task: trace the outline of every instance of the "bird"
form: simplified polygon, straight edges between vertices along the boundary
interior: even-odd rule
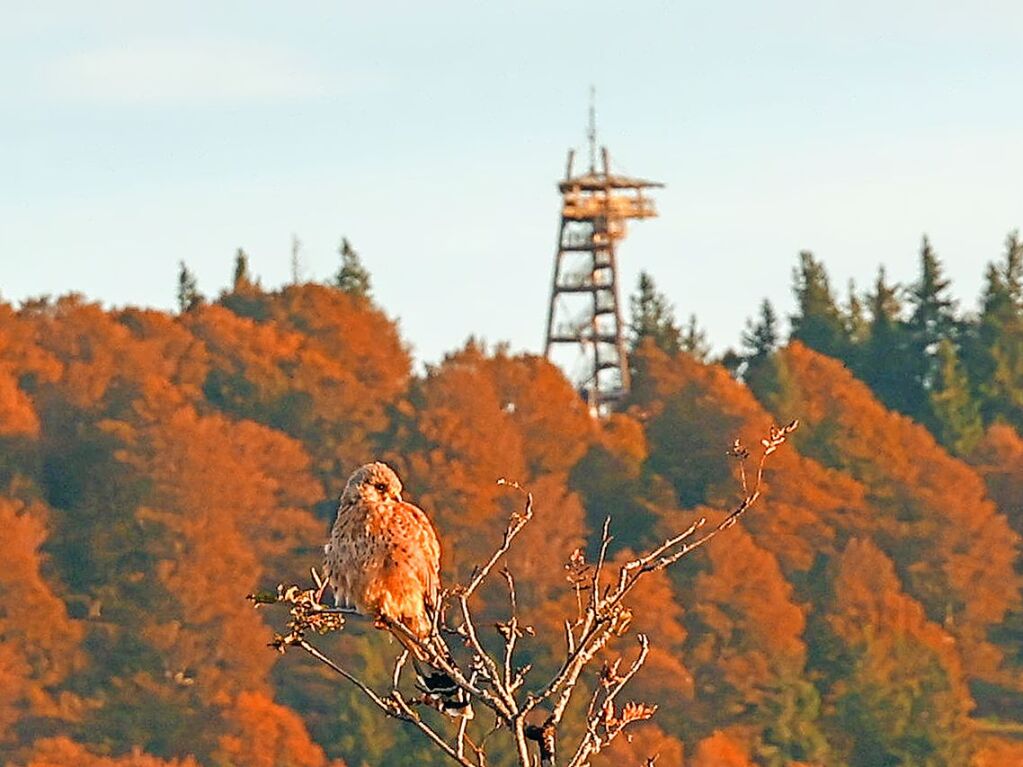
[[[448,674],[432,666],[427,652],[392,624],[402,624],[419,640],[427,640],[431,635],[440,595],[440,542],[431,521],[422,509],[402,499],[403,486],[395,471],[385,463],[377,461],[359,466],[349,477],[340,498],[336,519],[324,549],[324,573],[334,595],[335,605],[353,607],[360,613],[374,618],[378,627],[387,628],[412,655],[419,687],[440,710],[452,716],[472,717],[472,710],[467,695]]]

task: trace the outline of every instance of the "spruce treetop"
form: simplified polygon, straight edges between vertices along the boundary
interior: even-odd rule
[[[635,350],[644,339],[651,338],[658,347],[670,355],[677,354],[682,348],[681,332],[675,320],[673,307],[666,297],[657,290],[654,279],[644,270],[639,276],[637,292],[630,297],[631,319],[630,327],[631,335],[631,348]]]
[[[341,266],[334,279],[334,285],[347,294],[367,299],[371,298],[371,281],[369,272],[364,267],[358,254],[351,245],[348,239],[343,237],[339,249],[341,260]]]

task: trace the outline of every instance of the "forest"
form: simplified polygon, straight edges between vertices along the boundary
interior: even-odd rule
[[[593,760],[595,764],[713,767],[960,765],[995,767],[1023,763],[1023,559],[1023,242],[1013,233],[987,265],[980,301],[959,302],[933,245],[924,237],[913,284],[893,285],[882,270],[868,291],[840,296],[814,253],[799,253],[793,272],[796,312],[785,321],[765,299],[735,349],[713,359],[695,318],[684,324],[647,274],[630,301],[632,392],[609,419],[593,419],[572,384],[544,358],[473,340],[419,373],[397,323],[372,297],[371,276],[346,240],[338,273],[329,280],[263,289],[239,250],[233,283],[216,297],[203,297],[184,263],[177,288],[179,312],[103,307],[78,294],[0,304],[0,722],[0,761],[13,767],[405,767],[446,763],[415,729],[385,718],[354,688],[299,653],[282,656],[267,647],[280,616],[246,602],[247,593],[305,579],[318,563],[344,481],[355,466],[379,457],[398,469],[410,499],[427,511],[442,535],[444,578],[459,578],[494,547],[514,498],[496,480],[515,479],[535,495],[535,516],[508,557],[519,584],[522,617],[536,629],[522,649],[537,670],[556,663],[563,605],[575,599],[564,565],[613,516],[613,559],[655,544],[699,515],[721,516],[739,493],[728,447],[737,437],[755,445],[770,425],[799,418],[800,428],[768,468],[763,499],[737,525],[636,592],[633,621],[650,639],[649,659],[628,694],[660,706],[655,716]],[[395,645],[368,625],[324,638],[323,645],[367,679],[388,678]],[[483,591],[481,615],[500,615],[505,595]]]

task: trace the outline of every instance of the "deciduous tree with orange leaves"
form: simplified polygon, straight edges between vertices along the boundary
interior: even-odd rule
[[[954,457],[922,426],[894,413],[842,364],[800,344],[765,348],[743,384],[722,367],[647,341],[633,350],[634,388],[610,419],[595,421],[561,372],[541,358],[472,342],[420,374],[396,325],[371,298],[308,282],[265,291],[244,264],[236,288],[179,314],[142,309],[108,309],[75,295],[0,306],[0,656],[0,760],[15,766],[214,767],[259,763],[433,765],[448,759],[416,730],[382,727],[379,709],[356,688],[337,688],[331,669],[266,651],[271,626],[239,597],[282,579],[298,581],[316,564],[341,485],[353,466],[380,457],[402,472],[409,495],[433,517],[443,539],[445,583],[465,582],[493,550],[521,499],[494,480],[517,480],[532,492],[537,512],[472,599],[484,652],[502,649],[510,599],[500,567],[515,574],[518,657],[534,678],[556,674],[564,660],[565,623],[594,592],[575,589],[576,567],[596,564],[605,516],[613,517],[604,570],[609,573],[704,516],[713,523],[734,498],[738,466],[726,452],[733,438],[754,446],[774,421],[803,420],[794,442],[772,456],[756,511],[716,544],[693,553],[671,571],[652,573],[630,593],[631,630],[649,636],[644,669],[629,682],[636,699],[659,705],[655,724],[636,725],[634,741],[617,738],[592,763],[694,764],[876,766],[876,762],[999,765],[1016,753],[1004,735],[1023,716],[1018,565],[1020,439],[1013,429],[1017,252],[991,270],[983,318],[959,317],[953,342],[969,391],[934,392],[952,410],[980,407],[985,433],[972,449],[960,439]],[[868,327],[828,293],[815,309],[846,362],[880,390],[906,321],[886,283]],[[342,634],[322,637],[323,649],[359,675],[390,690],[393,651],[373,628],[351,621]],[[586,738],[586,710],[569,706],[560,720],[564,739]],[[581,674],[575,699],[604,694],[600,676]],[[817,259],[803,287],[822,292]],[[620,653],[602,649],[593,662],[613,664]],[[626,648],[618,674],[638,657],[639,648]],[[627,698],[606,721],[621,721]]]

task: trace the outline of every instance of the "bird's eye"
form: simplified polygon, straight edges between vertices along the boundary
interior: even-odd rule
[[[388,490],[386,483],[376,483],[374,486],[379,492],[384,493]]]

